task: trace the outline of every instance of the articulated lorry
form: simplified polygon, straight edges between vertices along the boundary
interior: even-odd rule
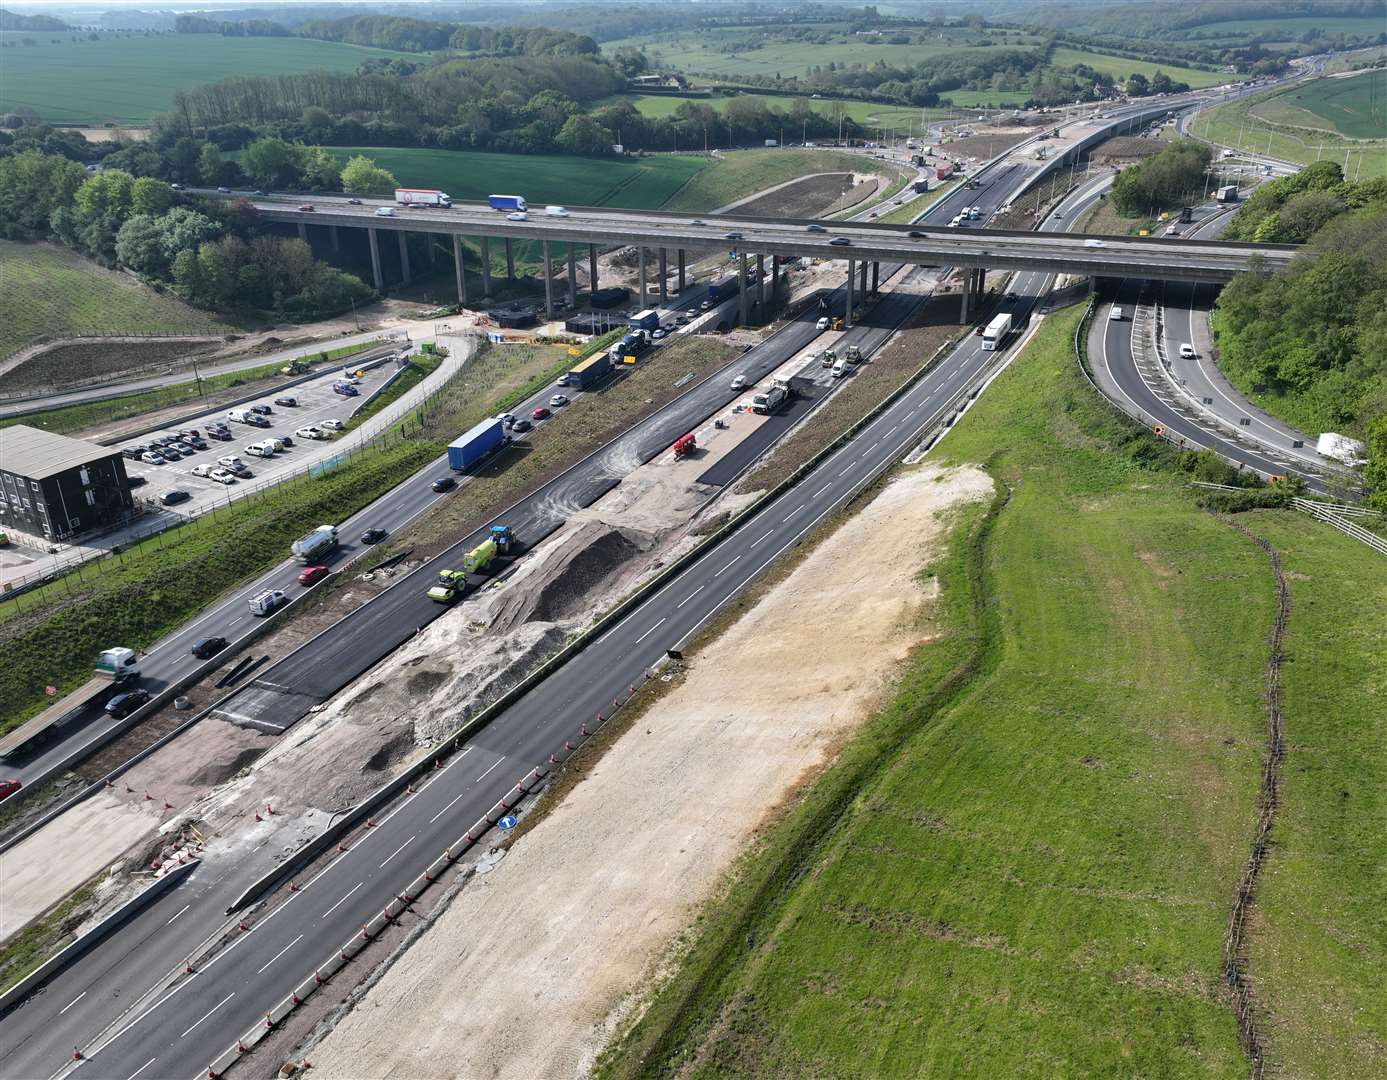
[[[448,446],[448,462],[451,469],[461,472],[473,466],[505,444],[507,438],[501,418],[490,418],[479,423]]]
[[[983,332],[982,350],[987,351],[994,351],[1000,348],[1012,329],[1012,315],[1008,313],[1003,313],[996,316],[988,323]]]
[[[0,741],[0,759],[15,756],[32,749],[56,728],[78,711],[91,707],[101,708],[115,695],[130,689],[140,681],[141,662],[133,650],[123,647],[113,647],[102,651],[96,661],[93,678],[39,714],[8,733]]]
[[[322,525],[291,544],[291,551],[296,561],[304,565],[317,563],[322,557],[337,547],[340,542],[337,527],[330,525]]]
[[[401,205],[415,205],[432,206],[449,209],[452,205],[451,197],[445,192],[435,189],[396,188],[394,194],[395,201]]]
[[[585,390],[601,381],[612,369],[613,359],[610,352],[601,352],[573,366],[560,380],[560,384],[581,390]]]
[[[527,208],[527,201],[522,196],[493,194],[489,196],[488,203],[491,208],[496,210],[525,212]]]
[[[653,331],[660,326],[659,314],[656,309],[648,309],[628,318],[628,324],[632,330],[640,330]]]
[[[649,333],[643,330],[638,330],[626,335],[618,342],[612,346],[608,353],[610,361],[614,364],[624,362],[627,356],[638,357],[650,348],[651,341]]]
[[[788,383],[781,379],[772,379],[771,385],[764,391],[756,394],[752,397],[751,408],[754,413],[765,415],[773,413],[791,397],[791,389]]]
[[[464,595],[469,574],[484,574],[497,557],[511,552],[514,541],[512,529],[509,525],[497,524],[490,527],[488,538],[465,555],[462,568],[440,570],[438,582],[427,593],[429,598],[440,603],[452,603]]]

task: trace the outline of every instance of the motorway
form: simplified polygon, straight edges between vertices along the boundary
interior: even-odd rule
[[[727,540],[710,550],[591,645],[580,662],[567,665],[513,705],[448,764],[322,872],[195,974],[141,1005],[133,1020],[99,1041],[96,1034],[137,999],[158,973],[177,966],[209,930],[209,908],[224,906],[235,891],[228,879],[210,889],[181,887],[154,905],[119,936],[119,949],[100,948],[55,978],[43,995],[4,1019],[8,1067],[30,1075],[50,1075],[78,1044],[90,1058],[82,1073],[115,1077],[192,1077],[265,1012],[266,1008],[412,877],[531,768],[547,761],[584,723],[609,706],[615,688],[640,681],[646,669],[700,626],[779,554],[917,442],[922,432],[955,407],[954,397],[995,355],[981,351],[980,339],[971,335],[951,355],[798,486],[767,506]],[[1015,310],[1022,317],[1050,282],[1044,275],[1023,275],[1013,286],[1023,298]],[[698,388],[720,403],[734,369],[727,369]],[[612,464],[632,451],[618,442],[593,458]],[[794,322],[782,335],[808,340],[813,334]],[[885,340],[890,331],[885,325],[860,328]],[[335,646],[325,654],[340,660],[345,651]],[[1001,184],[989,201],[1002,202]],[[959,204],[978,195],[959,192]],[[682,418],[671,432],[690,427]],[[656,452],[669,445],[662,433]]]

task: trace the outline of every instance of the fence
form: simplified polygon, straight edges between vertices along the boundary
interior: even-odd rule
[[[70,558],[57,561],[49,568],[5,584],[3,598],[14,600],[19,610],[72,595],[88,583],[88,579],[123,565],[125,552],[136,545],[153,539],[161,548],[164,537],[173,530],[225,527],[238,508],[254,505],[253,500],[271,498],[287,485],[324,476],[404,442],[427,439],[429,422],[444,411],[445,401],[451,400],[453,385],[463,371],[461,367],[421,400],[407,404],[403,398],[379,416],[386,417],[384,429],[368,438],[349,432],[338,453],[251,486],[238,485],[235,499],[228,490],[226,500],[182,514],[170,512],[152,500],[139,500],[142,507],[158,509],[161,519],[131,533],[128,538],[105,552],[76,551]],[[75,571],[79,584],[74,588],[70,579]],[[148,510],[142,508],[135,519]]]
[[[1370,547],[1387,557],[1387,539],[1356,524],[1353,519],[1387,522],[1387,514],[1366,507],[1304,498],[1296,496],[1288,500],[1290,508],[1306,513]],[[1192,481],[1190,485],[1202,488],[1233,492],[1240,492],[1248,489],[1208,482]]]

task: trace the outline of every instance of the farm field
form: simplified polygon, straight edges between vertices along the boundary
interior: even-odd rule
[[[837,120],[840,107],[843,115],[865,126],[883,126],[905,128],[912,124],[918,132],[923,123],[961,116],[958,109],[926,109],[858,101],[831,99],[811,99],[811,107],[821,115]],[[650,117],[663,117],[673,115],[684,100],[707,104],[722,112],[734,97],[687,98],[664,95],[618,95],[602,100],[599,105],[629,102],[643,115]],[[738,99],[756,100],[769,108],[787,112],[796,98],[774,95],[749,93],[737,95]],[[799,142],[799,132],[786,129],[786,141]]]
[[[106,270],[74,253],[48,245],[0,240],[0,359],[42,336],[79,336],[85,333],[117,334],[162,333],[219,334],[229,329],[207,313],[191,307],[171,295],[155,292],[131,276]]]
[[[1382,31],[1381,20],[1370,16],[1364,17],[1317,15],[1301,17],[1282,17],[1262,19],[1237,19],[1201,24],[1187,31],[1176,31],[1169,34],[1172,39],[1208,41],[1229,41],[1245,39],[1255,36],[1269,40],[1273,37],[1280,42],[1296,41],[1307,31],[1328,35],[1361,35],[1371,38]]]
[[[1159,64],[1100,53],[1058,46],[1052,53],[1051,63],[1056,66],[1071,66],[1083,64],[1119,79],[1124,79],[1131,74],[1138,73],[1150,78],[1158,71],[1162,71],[1172,79],[1186,83],[1195,89],[1226,83],[1231,78],[1227,73],[1184,67],[1177,65]]]
[[[1254,106],[1250,114],[1273,124],[1334,130],[1350,138],[1369,139],[1387,136],[1387,70],[1380,69],[1349,77],[1315,80],[1305,86],[1287,90]]]
[[[1266,720],[1263,684],[1276,582],[1265,553],[1230,524],[1241,525],[1285,550],[1291,600],[1285,683],[1286,782],[1264,885],[1253,904],[1249,969],[1270,1060],[1298,1078],[1374,1075],[1387,1025],[1378,846],[1383,820],[1373,793],[1387,777],[1378,747],[1387,731],[1372,702],[1387,681],[1380,610],[1387,597],[1387,569],[1372,552],[1287,511],[1246,514],[1230,522],[1195,507],[1180,475],[1136,463],[1157,446],[1094,399],[1071,356],[1078,310],[1049,319],[1022,360],[1001,377],[939,447],[947,461],[986,461],[1011,494],[988,531],[979,511],[961,520],[950,555],[927,573],[941,588],[938,640],[905,661],[896,690],[853,743],[762,838],[723,896],[700,913],[691,949],[637,1024],[599,1061],[598,1076],[843,1075],[963,1077],[1137,1076],[1241,1079],[1249,1073],[1221,976],[1224,930],[1256,822]],[[1337,646],[1333,622],[1347,619]]]
[[[818,172],[847,171],[897,174],[898,170],[881,161],[831,150],[800,150],[773,149],[740,151],[721,157],[696,175],[664,205],[670,210],[709,211],[755,192],[798,177]]]
[[[208,34],[104,35],[96,42],[74,34],[30,34],[36,45],[5,50],[0,72],[0,113],[30,107],[45,121],[65,125],[140,124],[171,107],[176,90],[238,76],[274,75],[314,70],[353,71],[366,58],[407,56],[391,51],[309,39],[266,37],[231,38]]]

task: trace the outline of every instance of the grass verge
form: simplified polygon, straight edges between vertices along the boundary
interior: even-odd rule
[[[31,921],[0,948],[0,988],[7,989],[30,974],[73,940],[76,927],[86,918],[95,890],[96,881],[92,880],[76,890],[47,913]]]
[[[1263,552],[1192,501],[1177,465],[1185,462],[1098,401],[1077,371],[1070,351],[1079,311],[1049,318],[1030,348],[959,423],[936,453],[956,461],[983,461],[1014,494],[1006,507],[963,523],[939,567],[941,640],[909,659],[895,698],[744,860],[721,897],[701,913],[686,955],[637,1021],[599,1060],[598,1075],[1148,1076],[1245,1077],[1247,1070],[1221,980],[1221,940],[1254,825],[1265,719],[1261,688],[1275,593]],[[1346,759],[1332,737],[1315,744],[1325,763],[1316,782],[1329,785],[1351,764],[1355,828],[1348,841],[1329,830],[1343,800],[1313,812],[1319,830],[1299,869],[1330,906],[1301,916],[1334,940],[1288,928],[1281,939],[1254,928],[1251,979],[1264,998],[1277,982],[1256,966],[1261,941],[1281,960],[1302,953],[1285,979],[1371,1051],[1381,1049],[1382,895],[1370,852],[1384,822],[1370,791],[1380,787],[1382,719],[1362,711],[1382,688],[1383,629],[1372,604],[1333,659],[1338,684],[1369,683],[1343,721],[1366,729]],[[1271,511],[1254,516],[1280,530],[1279,544],[1349,548],[1306,517]],[[1330,673],[1295,691],[1299,664],[1286,673],[1288,728],[1296,725],[1292,701],[1323,715],[1313,698]],[[1290,617],[1294,641],[1297,609],[1327,600],[1303,580]],[[1346,948],[1362,952],[1349,971],[1334,964]],[[1326,873],[1319,844],[1344,854]],[[1322,1043],[1308,1036],[1297,1060],[1311,1060]],[[1371,1074],[1367,1056],[1349,1068],[1329,1075]],[[1267,866],[1269,898],[1277,887],[1276,856]],[[1338,973],[1342,995],[1315,977]],[[1305,893],[1285,897],[1298,912]]]

